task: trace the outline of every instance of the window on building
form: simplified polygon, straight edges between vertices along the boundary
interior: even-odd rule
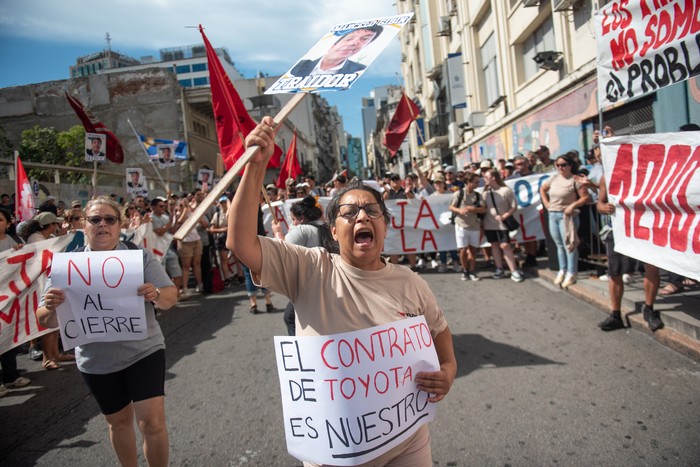
[[[434,59],[431,46],[432,42],[432,38],[430,34],[430,27],[429,22],[430,16],[428,6],[428,2],[420,2],[421,33],[424,56],[424,63],[426,70],[432,69],[434,65]]]
[[[191,71],[191,66],[189,65],[179,65],[181,66],[176,66],[176,73],[179,74],[190,73]]]
[[[202,77],[198,78],[194,78],[193,81],[194,86],[203,86],[208,85],[208,78],[206,77]]]
[[[482,69],[482,80],[484,87],[485,106],[489,106],[500,97],[500,89],[498,73],[497,56],[497,52],[495,34],[491,33],[484,43],[480,50]]]
[[[193,120],[192,123],[192,128],[194,133],[205,138],[208,137],[207,125],[198,120]]]
[[[184,87],[192,87],[192,80],[190,79],[180,79],[182,80],[178,80],[179,84]]]
[[[197,72],[206,71],[207,69],[207,64],[205,63],[197,63],[192,65],[192,72]]]
[[[550,16],[522,43],[523,73],[523,80],[527,81],[540,71],[538,66],[533,59],[537,53],[546,50],[555,51],[556,48],[552,16]]]

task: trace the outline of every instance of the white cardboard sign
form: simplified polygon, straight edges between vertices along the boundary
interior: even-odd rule
[[[142,340],[148,338],[144,298],[137,295],[137,289],[144,283],[143,266],[143,252],[139,250],[113,250],[72,253],[58,253],[54,254],[51,274],[52,286],[63,290],[65,294],[65,302],[56,309],[62,339],[65,348],[72,348],[85,343]]]
[[[275,348],[283,406],[286,439],[289,454],[301,460],[322,464],[350,466],[369,462],[407,439],[422,425],[434,419],[436,405],[427,401],[428,394],[418,389],[414,380],[418,371],[439,371],[439,362],[431,334],[424,317],[420,316],[362,330],[326,336],[275,337]]]

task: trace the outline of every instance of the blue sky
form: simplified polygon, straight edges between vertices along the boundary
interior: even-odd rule
[[[226,47],[237,67],[247,77],[252,77],[259,71],[273,76],[285,72],[334,25],[345,21],[398,14],[394,0],[317,0],[311,2],[272,0],[265,2],[253,2],[249,0],[212,0],[194,3],[189,0],[113,0],[107,3],[82,0],[64,0],[60,2],[38,0],[0,1],[0,88],[69,78],[69,68],[79,56],[106,49],[105,34],[110,32],[112,49],[138,59],[146,55],[158,56],[158,49],[200,43],[201,39],[198,30],[186,27],[203,25],[210,40],[215,47]],[[355,136],[362,135],[361,101],[374,87],[398,83],[396,73],[400,71],[400,47],[396,39],[375,61],[349,91],[323,93],[332,105],[337,105],[347,130]]]

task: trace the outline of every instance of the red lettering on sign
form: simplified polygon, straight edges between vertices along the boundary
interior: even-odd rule
[[[428,218],[432,221],[432,225],[434,229],[440,229],[440,225],[439,225],[435,216],[427,200],[423,199],[419,207],[419,211],[414,224],[414,228],[417,228],[420,220],[424,218]]]
[[[280,223],[284,225],[287,231],[289,231],[289,226],[284,215],[284,213],[280,206],[274,206],[274,210],[273,214],[275,219]]]
[[[396,216],[392,216],[391,222],[394,229],[403,229],[405,221],[405,207],[408,202],[405,200],[397,200],[396,205],[400,211],[400,225],[396,225]]]
[[[426,250],[426,245],[428,244],[432,245],[432,249],[436,251],[438,250],[437,242],[436,241],[433,234],[431,230],[425,230],[423,234],[421,245],[422,250]]]
[[[402,251],[406,253],[414,252],[418,250],[415,248],[409,248],[406,244],[406,238],[405,231],[400,229],[399,233],[401,238],[401,243]]]
[[[619,147],[617,155],[610,179],[608,183],[608,192],[612,195],[617,196],[620,206],[624,212],[623,213],[625,232],[625,236],[631,237],[631,212],[629,208],[625,203],[627,197],[630,191],[632,183],[633,154],[632,153],[633,146],[630,144],[624,144]]]
[[[115,288],[119,286],[125,274],[125,267],[123,263],[120,258],[114,257],[109,257],[104,260],[102,267],[102,274],[103,280],[106,286],[111,288]],[[113,260],[118,261],[118,265],[121,269],[121,273],[118,279],[114,285],[108,284],[105,271],[105,267],[108,261]]]
[[[74,269],[86,285],[91,286],[91,261],[89,257],[86,258],[87,272],[87,279],[72,259],[68,259],[68,285],[71,286],[72,284],[72,277],[71,271]]]

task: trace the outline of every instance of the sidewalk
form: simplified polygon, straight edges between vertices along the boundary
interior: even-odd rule
[[[697,362],[700,362],[700,286],[686,287],[685,291],[667,296],[658,295],[654,305],[655,309],[660,311],[665,327],[653,333],[649,329],[641,314],[644,303],[643,278],[638,274],[634,274],[631,284],[625,284],[625,292],[623,296],[622,307],[623,318],[632,328],[652,335],[657,342],[678,352]],[[601,281],[594,275],[594,271],[584,271],[579,274],[578,282],[567,289],[568,293],[593,305],[610,314],[608,286],[607,281]],[[527,271],[544,279],[553,282],[557,272],[545,268]],[[662,288],[664,283],[662,279]]]

